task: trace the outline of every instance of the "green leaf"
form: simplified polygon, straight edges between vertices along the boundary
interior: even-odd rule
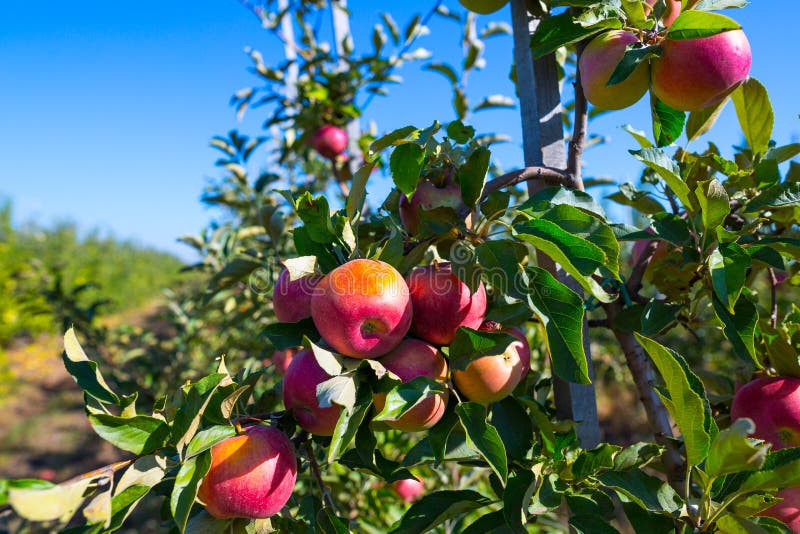
[[[682,111],[676,110],[668,106],[659,100],[655,96],[651,96],[651,108],[652,122],[654,138],[658,147],[668,146],[674,143],[680,136],[683,130],[686,118],[686,114]]]
[[[606,471],[596,477],[601,484],[607,488],[611,489],[633,501],[642,509],[653,512],[665,512],[671,515],[676,514],[682,507],[682,500],[675,491],[667,483],[656,477],[649,475],[638,469],[630,469],[625,471]]]
[[[621,451],[622,447],[606,443],[602,443],[593,449],[581,451],[578,457],[575,461],[572,467],[572,473],[575,479],[580,480],[592,475],[599,471],[614,467],[614,458],[617,453]]]
[[[353,177],[350,191],[347,198],[345,207],[347,216],[350,221],[357,221],[363,209],[367,194],[366,188],[368,180],[376,166],[371,163],[366,163],[360,167]]]
[[[740,8],[744,7],[748,4],[748,0],[699,0],[691,9],[707,11],[716,11],[729,8]]]
[[[447,394],[447,387],[442,383],[425,376],[418,376],[408,381],[401,383],[394,387],[387,393],[386,400],[384,407],[373,419],[375,421],[395,421],[418,404],[433,396]]]
[[[442,75],[454,86],[458,86],[459,77],[455,70],[449,64],[437,62],[433,62],[425,65],[422,69],[436,72]],[[451,137],[458,142],[463,142],[457,140],[451,134]]]
[[[184,447],[189,443],[199,428],[201,421],[215,394],[222,385],[231,385],[235,388],[228,374],[216,373],[205,377],[193,384],[182,387],[183,401],[175,415],[171,430],[171,435],[179,454],[183,452]],[[225,397],[231,391],[219,390]],[[222,400],[220,397],[220,406]]]
[[[711,443],[717,432],[716,425],[712,417],[709,403],[703,385],[682,356],[651,339],[634,333],[637,340],[652,359],[664,380],[669,397],[668,407],[672,416],[683,436],[688,463],[693,466],[700,465],[708,455]]]
[[[656,172],[663,179],[676,195],[686,208],[692,208],[689,186],[683,180],[680,175],[680,167],[662,150],[654,148],[652,149],[642,149],[638,151],[631,151],[634,157]]]
[[[770,447],[762,441],[747,437],[755,431],[755,425],[752,420],[745,418],[737,420],[727,429],[720,432],[712,443],[705,467],[706,474],[710,477],[715,478],[727,474],[743,471],[759,470],[763,465]]]
[[[476,251],[478,262],[481,267],[483,277],[493,287],[503,294],[518,298],[522,296],[516,283],[521,272],[521,264],[527,255],[527,250],[525,246],[516,241],[508,239],[486,241],[477,246]]]
[[[511,527],[511,531],[518,534],[527,534],[528,530],[525,526],[527,523],[527,510],[536,487],[534,474],[528,470],[523,470],[508,479],[507,485],[503,494],[503,507],[502,511],[507,525]]]
[[[453,141],[460,144],[464,144],[474,137],[475,133],[474,127],[465,125],[462,121],[457,120],[449,123],[446,128],[447,134]],[[454,78],[453,83],[458,83]]]
[[[791,144],[778,147],[773,147],[768,150],[764,157],[766,159],[777,161],[779,163],[789,160],[800,154],[800,143],[793,143]]]
[[[649,192],[640,190],[630,183],[625,183],[619,186],[619,191],[607,197],[609,199],[622,205],[628,206],[632,207],[643,214],[654,214],[664,212],[664,208],[659,201],[652,197]]]
[[[469,207],[475,207],[482,194],[487,173],[489,168],[491,153],[487,147],[480,147],[471,153],[467,161],[459,168],[458,177],[461,186],[462,200]]]
[[[785,182],[769,188],[759,194],[748,202],[743,210],[747,213],[753,213],[766,210],[792,207],[800,205],[800,182]]]
[[[730,213],[730,199],[723,185],[716,178],[711,180],[699,183],[695,191],[701,211],[703,223],[707,233],[711,233],[724,222],[726,218]]]
[[[412,143],[406,143],[396,147],[390,157],[390,168],[393,180],[395,184],[401,192],[407,195],[411,195],[416,189],[422,169],[425,155],[424,149],[419,145]]]
[[[583,343],[583,321],[584,311],[583,300],[573,291],[557,280],[546,270],[536,267],[528,267],[525,271],[529,278],[529,285],[527,289],[528,302],[532,310],[544,327],[547,348],[550,355],[554,372],[563,379],[577,384],[589,384],[588,368]]]
[[[535,59],[551,53],[565,45],[586,39],[607,29],[621,28],[623,23],[618,19],[610,18],[596,24],[586,27],[574,21],[574,16],[570,13],[564,13],[543,18],[531,38],[531,48]]]
[[[185,461],[178,471],[170,498],[170,508],[174,520],[180,532],[185,530],[189,515],[196,498],[200,483],[211,467],[211,455],[208,451]]]
[[[391,132],[376,140],[370,145],[368,157],[369,161],[375,161],[380,152],[389,147],[401,143],[406,143],[415,140],[419,136],[420,130],[410,125]]]
[[[766,89],[756,78],[748,78],[741,86],[732,93],[732,97],[740,125],[747,141],[754,154],[765,154],[768,150],[774,123],[774,112]]]
[[[466,433],[468,446],[480,454],[487,462],[492,469],[505,485],[508,475],[508,464],[505,447],[496,428],[486,421],[487,413],[486,407],[476,402],[460,403],[456,408],[456,412]]]
[[[98,366],[96,362],[89,360],[78,341],[73,328],[69,328],[64,336],[64,342],[65,350],[62,357],[65,366],[70,375],[74,378],[79,387],[89,395],[101,402],[109,404],[119,404],[119,398],[109,387],[98,370]]]
[[[316,392],[318,403],[320,408],[327,408],[336,405],[342,406],[349,411],[353,410],[356,397],[356,382],[354,374],[350,373],[334,376],[316,386]]]
[[[576,515],[569,518],[569,524],[574,530],[575,534],[619,534],[619,531],[612,526],[609,522],[599,521],[597,517],[584,515]]]
[[[515,397],[509,396],[504,399],[492,405],[492,422],[499,434],[506,449],[507,455],[510,460],[524,460],[533,445],[533,424],[525,409]]]
[[[327,199],[321,195],[313,197],[311,193],[307,191],[295,199],[295,209],[299,218],[303,221],[305,230],[312,241],[321,244],[329,244],[334,242],[337,238],[337,234],[333,227],[330,208]]]
[[[741,26],[733,20],[725,16],[714,13],[694,10],[685,10],[677,17],[670,27],[666,37],[673,40],[679,40],[696,39],[710,36],[727,31],[741,29]]]
[[[9,481],[7,492],[8,503],[17,515],[27,520],[40,522],[58,520],[65,521],[72,517],[83,503],[84,499],[84,494],[93,481],[93,478],[86,478],[70,483],[55,485],[42,481],[25,480],[17,481]]]
[[[503,354],[510,344],[517,340],[509,334],[500,332],[488,332],[476,330],[465,327],[459,327],[449,350],[449,360],[451,369],[464,371],[470,362],[481,357]]]
[[[719,298],[727,307],[730,312],[734,313],[734,307],[745,284],[747,272],[752,263],[751,258],[741,246],[735,243],[724,243],[710,255],[708,261],[710,274],[715,292]]]
[[[723,325],[723,332],[733,346],[735,354],[743,360],[754,364],[758,369],[762,367],[756,356],[755,347],[755,332],[758,320],[758,311],[754,304],[745,298],[739,299],[734,309],[734,314],[730,313],[726,305],[715,295],[713,299],[714,310]]]
[[[320,337],[313,323],[312,319],[308,318],[296,323],[271,323],[264,328],[263,333],[277,350],[282,350],[301,346],[304,338],[317,339]]]
[[[562,205],[567,205],[578,209],[605,222],[606,218],[605,212],[601,205],[597,202],[593,196],[583,191],[573,189],[562,186],[549,186],[538,191],[526,201],[516,209],[523,211],[530,210],[534,212],[545,212],[553,206]]]
[[[443,490],[426,495],[410,507],[399,521],[392,526],[391,534],[416,534],[430,531],[447,520],[455,518],[488,505],[491,501],[479,493],[471,490]]]
[[[707,107],[702,110],[690,113],[686,125],[686,134],[689,141],[694,141],[709,131],[716,122],[729,99],[725,98],[724,100],[715,106]]]
[[[534,219],[514,225],[513,229],[517,238],[529,243],[547,255],[558,264],[589,292],[602,302],[610,302],[614,297],[607,293],[592,276],[599,269],[606,265],[606,255],[601,248],[585,239],[574,235],[563,229],[556,223],[542,219]]]
[[[186,458],[195,456],[211,448],[218,443],[225,439],[236,435],[236,431],[234,427],[229,425],[216,425],[199,432],[190,441],[185,454]]]
[[[623,82],[629,78],[636,70],[641,65],[650,59],[660,56],[660,47],[654,45],[650,46],[645,46],[638,42],[628,45],[622,58],[617,65],[610,78],[606,83],[606,88]]]
[[[370,388],[360,384],[357,390],[355,403],[352,410],[342,410],[336,425],[327,454],[328,463],[331,463],[339,457],[347,448],[353,440],[367,413],[372,405],[373,397]]]
[[[622,471],[636,467],[643,467],[660,457],[663,449],[655,443],[639,442],[624,448],[614,457],[614,470]]]
[[[185,529],[185,534],[221,534],[237,532],[232,524],[235,520],[233,518],[219,519],[213,517],[206,511],[204,510],[190,517]]]
[[[147,454],[166,445],[170,435],[170,428],[163,420],[153,417],[141,415],[130,418],[124,418],[106,414],[91,414],[88,419],[96,433],[102,438],[119,448],[138,455]]]

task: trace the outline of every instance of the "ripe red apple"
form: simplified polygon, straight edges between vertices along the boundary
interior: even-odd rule
[[[501,400],[510,394],[525,376],[530,368],[530,349],[526,338],[519,329],[505,330],[519,340],[511,343],[501,355],[483,356],[472,361],[464,371],[454,370],[452,374],[455,385],[471,401],[488,404]],[[481,325],[481,330],[490,331],[504,331],[495,323],[490,321]]]
[[[403,225],[411,235],[418,234],[421,211],[428,211],[440,208],[449,208],[458,211],[464,206],[461,193],[461,186],[454,181],[455,168],[440,172],[440,176],[436,176],[436,183],[430,179],[424,179],[418,185],[410,200],[404,194],[400,194],[399,207],[399,215]]]
[[[490,14],[499,10],[507,4],[509,0],[459,0],[462,6],[473,12],[480,14]]]
[[[345,130],[336,126],[330,125],[325,125],[317,130],[312,139],[312,147],[323,156],[329,159],[334,159],[346,150],[348,142],[348,136]]]
[[[771,507],[767,510],[758,515],[772,517],[781,521],[787,525],[793,533],[800,533],[800,488],[786,488],[778,492],[776,496],[782,498],[783,501]]]
[[[316,390],[319,384],[331,378],[319,365],[312,351],[304,348],[293,359],[287,370],[283,380],[283,399],[285,408],[291,411],[300,426],[309,433],[324,436],[332,436],[341,411],[341,406],[319,407]]]
[[[486,311],[486,294],[482,281],[473,295],[469,289],[453,272],[449,263],[437,263],[439,264],[418,267],[412,270],[406,277],[414,313],[410,331],[417,337],[438,345],[448,345],[453,341],[457,329],[462,326],[475,329],[481,325]]]
[[[297,322],[311,316],[311,298],[315,287],[321,277],[317,276],[305,276],[292,281],[288,269],[283,269],[279,276],[273,291],[273,307],[275,315],[280,322]]]
[[[275,368],[280,375],[285,375],[286,372],[294,357],[301,348],[286,348],[288,349],[274,351],[270,359]]]
[[[624,54],[626,50],[627,45],[635,43],[639,40],[632,32],[621,30],[612,30],[601,34],[594,38],[585,48],[580,57],[579,66],[582,86],[588,101],[598,108],[608,110],[614,110],[626,108],[637,102],[648,91],[650,74],[649,67],[646,62],[640,63],[629,77],[620,83],[609,86],[607,84]]]
[[[407,338],[388,354],[381,358],[380,362],[387,369],[399,377],[404,383],[419,376],[425,376],[444,383],[447,379],[447,364],[441,352],[435,347],[421,340]],[[449,394],[445,391],[426,399],[405,413],[397,421],[385,421],[390,427],[407,432],[417,432],[430,428],[436,424],[444,414]],[[380,393],[374,396],[375,409],[379,411],[384,408],[386,400],[386,393]]]
[[[205,506],[209,514],[217,518],[265,518],[278,513],[290,498],[296,480],[297,462],[293,446],[285,434],[278,429],[259,425],[248,428],[240,435],[227,438],[211,448],[211,467],[202,481],[198,491],[198,498]]]
[[[681,0],[666,0],[666,9],[662,16],[661,21],[665,27],[669,27],[680,14],[682,8],[682,4]],[[658,0],[646,0],[646,4],[644,6],[645,15],[649,15],[651,12],[653,7]]]
[[[415,477],[414,479],[404,479],[396,481],[392,484],[393,489],[401,498],[405,502],[409,503],[414,501],[424,493],[424,483],[419,479]]]
[[[731,408],[731,420],[747,417],[754,421],[756,428],[753,436],[771,443],[774,450],[789,447],[800,446],[800,378],[788,377],[760,377],[746,384],[736,392]]]
[[[718,104],[748,77],[752,59],[750,45],[744,32],[740,30],[732,30],[704,38],[684,40],[665,39],[662,43],[662,55],[651,62],[651,85],[653,93],[665,104],[675,109],[685,111],[697,111]]]
[[[324,340],[335,350],[344,355],[356,358],[369,358],[381,356],[396,347],[408,331],[412,317],[412,308],[408,288],[401,274],[388,263],[366,259],[356,259],[338,267],[326,275],[318,284],[311,301],[311,315],[317,329]]]

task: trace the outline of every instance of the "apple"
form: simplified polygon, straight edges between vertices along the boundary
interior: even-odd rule
[[[418,498],[424,493],[424,484],[420,479],[416,477],[412,479],[403,479],[396,481],[392,484],[392,487],[402,500],[408,503],[415,501]]]
[[[285,374],[293,358],[301,348],[286,348],[288,349],[274,351],[271,357],[272,363],[280,376]]]
[[[240,435],[227,438],[212,447],[211,452],[211,465],[198,490],[198,497],[210,515],[217,518],[266,518],[279,512],[290,498],[296,480],[297,462],[293,445],[284,433],[275,428],[258,425],[248,428]]]
[[[786,488],[778,492],[776,496],[782,498],[783,500],[758,515],[772,517],[784,523],[790,528],[793,533],[800,533],[800,488]]]
[[[397,346],[409,330],[412,318],[412,308],[408,287],[401,274],[389,264],[381,261],[366,259],[356,259],[338,267],[326,275],[318,284],[311,300],[311,315],[317,329],[325,342],[341,354],[355,358],[373,358],[385,354]]]
[[[462,6],[473,12],[480,14],[490,14],[499,10],[507,4],[509,0],[459,0]]]
[[[448,367],[442,353],[435,347],[423,341],[411,338],[407,338],[388,354],[381,358],[380,362],[387,369],[399,377],[404,383],[419,376],[425,376],[444,383],[447,379]],[[426,399],[405,413],[395,421],[386,421],[387,425],[393,428],[407,432],[418,432],[430,428],[436,424],[444,414],[448,398],[448,392],[443,392]],[[386,400],[386,393],[379,393],[374,395],[375,410],[379,411],[384,408]]]
[[[511,343],[502,354],[481,357],[474,360],[463,370],[453,370],[453,379],[456,386],[469,400],[483,404],[489,404],[501,400],[510,394],[526,375],[530,368],[530,350],[527,340],[522,332],[517,329],[508,329],[504,330],[496,323],[488,321],[479,328],[485,331],[505,331],[519,340]]]
[[[662,55],[651,62],[651,87],[654,94],[665,104],[677,110],[686,111],[698,111],[718,104],[748,77],[752,59],[750,45],[744,32],[740,30],[733,30],[702,38],[683,40],[665,39],[662,43]]]
[[[273,291],[273,307],[275,315],[280,322],[297,322],[311,316],[311,299],[314,289],[321,277],[314,275],[302,277],[292,281],[288,269],[283,269],[279,276]]]
[[[316,390],[319,384],[331,378],[320,366],[311,350],[303,349],[292,359],[283,380],[283,399],[285,408],[291,411],[298,424],[309,433],[324,436],[332,436],[341,411],[341,406],[319,407]]]
[[[771,443],[774,450],[789,447],[800,446],[800,378],[788,377],[760,377],[746,384],[735,393],[731,408],[731,421],[741,418],[749,418],[754,421],[756,428],[753,436]]]
[[[418,234],[421,210],[428,211],[439,208],[451,208],[457,212],[463,205],[460,185],[447,175],[439,186],[429,179],[425,179],[420,182],[409,200],[405,194],[400,194],[399,207],[399,213],[402,224],[411,235]]]
[[[640,100],[648,90],[650,76],[649,67],[646,62],[640,63],[629,77],[620,83],[609,86],[607,84],[625,53],[627,45],[638,42],[638,38],[631,32],[623,30],[613,30],[600,34],[587,44],[580,56],[579,65],[582,86],[587,100],[598,108],[606,110],[616,110],[628,107]]]
[[[682,4],[681,0],[666,0],[666,9],[662,15],[661,21],[664,26],[669,27],[680,14],[682,8]],[[645,15],[649,15],[658,0],[646,0],[644,7]]]
[[[475,293],[471,293],[467,285],[454,274],[449,263],[439,263],[432,265],[416,267],[406,277],[414,313],[410,331],[417,337],[438,345],[448,345],[453,341],[457,329],[462,326],[475,329],[482,324],[486,310],[486,293],[482,281]]]
[[[329,159],[334,159],[344,152],[348,144],[348,136],[345,130],[333,125],[324,125],[316,131],[312,139],[312,147],[323,156]]]

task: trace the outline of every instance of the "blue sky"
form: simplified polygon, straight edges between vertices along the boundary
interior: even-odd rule
[[[237,0],[198,0],[192,3],[152,0],[131,3],[85,0],[78,2],[27,2],[13,1],[3,3],[5,25],[0,35],[0,196],[13,200],[17,222],[33,220],[43,224],[66,219],[75,221],[85,230],[97,228],[187,257],[186,248],[175,241],[178,235],[197,232],[215,215],[198,201],[208,177],[216,176],[214,151],[207,146],[209,138],[235,128],[255,136],[264,115],[252,111],[239,123],[228,103],[231,93],[256,81],[247,71],[251,61],[243,51],[247,45],[262,51],[267,61],[279,59],[282,47]],[[798,86],[800,82],[796,21],[800,15],[800,4],[792,0],[758,0],[745,9],[727,12],[743,25],[753,48],[754,62],[751,74],[764,82],[771,94],[776,112],[775,139],[782,144],[800,139]],[[400,70],[407,84],[391,88],[391,97],[373,101],[364,119],[375,120],[381,132],[409,124],[427,125],[435,118],[445,122],[454,118],[448,85],[440,75],[420,70],[421,64],[411,64]],[[620,181],[637,181],[639,166],[626,152],[635,145],[619,127],[627,122],[641,129],[650,129],[645,101],[628,110],[606,115],[592,122],[592,131],[608,136],[609,144],[586,153],[587,176],[611,176]],[[508,78],[511,50],[511,37],[496,37],[487,42],[487,68],[470,77],[468,92],[474,104],[485,94],[514,94]],[[514,141],[495,150],[496,160],[507,170],[521,165],[518,111],[481,112],[469,118],[479,131],[511,134]],[[442,59],[456,63],[460,57],[459,28],[450,22],[434,17],[430,34],[418,42]],[[355,44],[369,43],[369,34],[378,14],[374,2],[351,0]],[[708,137],[724,149],[741,140],[731,105]],[[428,10],[433,1],[381,2],[404,27],[414,12]],[[506,11],[479,20],[479,28],[494,19],[507,20],[510,14]],[[387,184],[377,177],[376,190],[385,190]],[[452,9],[460,9],[455,0],[445,0]]]

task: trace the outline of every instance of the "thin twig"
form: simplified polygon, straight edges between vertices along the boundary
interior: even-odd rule
[[[771,289],[771,308],[770,321],[773,328],[777,327],[778,316],[778,312],[777,289],[778,281],[774,270],[771,266],[768,271]]]
[[[322,495],[323,499],[327,506],[333,510],[338,515],[338,510],[327,487],[324,482],[316,459],[311,441],[306,441],[305,446],[309,460],[310,467],[313,475]]]
[[[568,172],[576,183],[582,183],[582,155],[584,150],[588,126],[588,107],[587,102],[581,81],[580,70],[576,68],[576,75],[574,87],[575,97],[573,133],[569,143],[567,166]],[[585,43],[579,43],[577,47],[578,58],[585,47]]]
[[[485,185],[482,197],[483,200],[492,192],[512,186],[516,184],[533,180],[545,180],[569,187],[574,187],[574,182],[571,176],[562,170],[553,167],[539,166],[534,166],[512,171],[490,181]]]
[[[651,240],[636,259],[632,272],[626,284],[629,295],[637,295],[642,286],[642,280],[647,269],[651,262],[660,243],[656,240]]]

